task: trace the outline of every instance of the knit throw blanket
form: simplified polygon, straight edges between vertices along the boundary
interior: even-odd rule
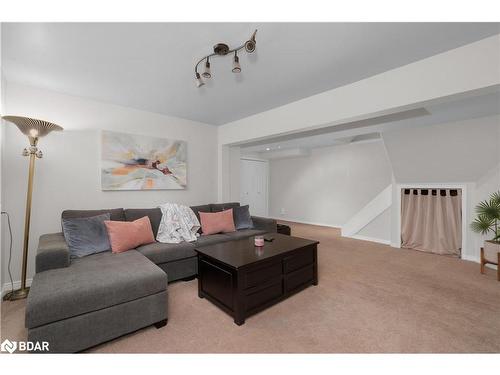
[[[163,243],[179,243],[184,241],[189,242],[195,241],[200,234],[197,233],[200,227],[199,221],[190,207],[173,203],[166,203],[159,206],[162,212],[162,216],[156,240]]]

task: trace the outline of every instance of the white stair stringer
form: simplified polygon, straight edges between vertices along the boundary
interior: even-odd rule
[[[392,183],[382,191],[373,199],[350,219],[346,224],[342,226],[341,232],[343,237],[353,237],[362,229],[392,205]]]

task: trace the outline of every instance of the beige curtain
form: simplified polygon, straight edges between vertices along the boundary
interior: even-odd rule
[[[444,255],[450,255],[459,256],[461,251],[462,236],[461,229],[462,224],[461,203],[461,189],[403,189],[401,193],[402,195],[402,204],[401,241],[402,247],[407,248]]]

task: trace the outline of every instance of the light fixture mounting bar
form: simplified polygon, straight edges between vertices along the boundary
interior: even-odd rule
[[[237,53],[244,48],[247,53],[251,53],[255,51],[256,45],[256,36],[257,30],[255,30],[250,39],[245,42],[241,45],[235,48],[231,49],[227,44],[223,43],[219,43],[214,46],[214,52],[201,58],[195,65],[194,69],[195,73],[195,80],[198,88],[204,85],[204,83],[200,76],[202,76],[207,79],[211,77],[210,66],[209,61],[211,57],[216,56],[225,56],[234,53],[233,63],[233,67],[232,71],[235,73],[239,73],[241,70]],[[205,62],[206,69],[204,74],[200,75],[198,71],[198,67],[201,62]],[[233,68],[236,64],[237,68]]]

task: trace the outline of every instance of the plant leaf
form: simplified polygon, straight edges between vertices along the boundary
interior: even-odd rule
[[[499,191],[492,193],[490,197],[490,202],[494,205],[500,208],[500,189]]]
[[[471,224],[470,226],[473,231],[479,233],[483,234],[483,235],[488,233],[489,231],[493,230],[495,219],[490,218],[485,215],[479,215]]]
[[[500,220],[500,205],[496,205],[494,199],[492,198],[493,199],[483,201],[479,203],[476,207],[476,213],[480,216],[484,216],[489,219],[492,220],[497,219],[495,220]]]

